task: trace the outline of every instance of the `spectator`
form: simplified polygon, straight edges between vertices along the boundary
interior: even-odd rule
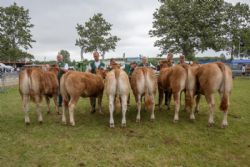
[[[179,60],[179,64],[185,64],[185,57],[182,53],[182,55],[180,55]]]
[[[68,64],[63,61],[63,56],[60,54],[58,54],[57,57],[57,62],[59,69],[58,76],[57,76],[59,83],[60,86],[60,80],[62,76],[66,71],[67,73],[68,68]],[[58,104],[60,108],[62,105],[62,97],[60,93],[59,94],[58,99]]]
[[[143,56],[141,59],[141,63],[137,66],[142,67],[150,67],[154,69],[155,69],[155,65],[154,67],[151,63],[148,63],[148,61],[147,57]]]
[[[242,66],[242,75],[245,76],[246,69],[246,65],[244,63]]]
[[[100,68],[105,69],[105,65],[99,58],[99,54],[96,50],[93,54],[94,61],[89,64],[86,70],[87,71],[88,71],[95,74],[96,73],[96,69]]]
[[[105,65],[99,58],[100,56],[98,52],[96,50],[93,54],[94,61],[89,64],[87,68],[87,71],[92,72],[90,73],[96,74],[96,69],[105,69]],[[95,97],[91,97],[90,100],[91,105],[95,110],[96,103],[96,99]]]

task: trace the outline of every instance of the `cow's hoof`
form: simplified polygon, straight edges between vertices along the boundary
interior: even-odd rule
[[[43,123],[43,121],[39,121],[39,124],[42,125]]]
[[[136,119],[136,122],[139,123],[140,123],[140,119]]]
[[[70,123],[71,126],[75,126],[75,123],[73,122]]]
[[[174,123],[178,123],[178,119],[174,119],[173,122]]]
[[[190,116],[190,121],[193,122],[195,121],[195,116],[193,115]]]
[[[114,128],[115,127],[114,123],[110,123],[110,128]]]
[[[50,114],[50,111],[47,111],[47,114]]]
[[[105,115],[104,114],[102,111],[98,113],[101,115]]]
[[[199,112],[199,110],[195,110],[195,113],[198,114]]]
[[[57,112],[57,115],[61,115],[61,113],[59,112]]]
[[[91,110],[91,114],[94,114],[96,111],[97,110]]]
[[[209,124],[208,122],[208,127],[213,127],[214,126],[214,122],[210,122]]]
[[[25,122],[25,123],[28,127],[30,124],[30,122]]]
[[[155,118],[151,118],[150,121],[153,122],[155,121]]]
[[[222,124],[221,127],[223,129],[224,129],[229,125],[227,124]]]
[[[122,126],[124,129],[126,127],[126,123],[122,123],[121,127]]]
[[[195,122],[195,119],[190,119],[190,122],[193,123]]]

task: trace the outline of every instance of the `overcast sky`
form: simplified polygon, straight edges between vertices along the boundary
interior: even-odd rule
[[[106,57],[121,57],[124,51],[128,57],[133,56],[137,56],[140,54],[151,57],[160,53],[159,49],[153,46],[155,39],[148,36],[148,32],[152,27],[153,13],[161,4],[156,0],[78,0],[4,0],[0,0],[0,6],[8,6],[15,2],[20,6],[24,6],[25,9],[29,9],[31,19],[31,23],[35,25],[32,30],[33,39],[37,41],[32,44],[33,48],[27,51],[34,55],[36,60],[55,60],[57,54],[61,49],[68,50],[70,53],[72,60],[80,60],[80,48],[74,45],[78,36],[75,28],[77,23],[82,24],[85,22],[96,13],[102,13],[104,18],[113,25],[112,30],[112,34],[121,38],[117,45],[115,52],[106,53]],[[242,2],[250,5],[250,0],[226,0],[231,3]],[[218,55],[221,53],[216,53],[209,51],[202,54],[204,55]],[[84,57],[90,59],[92,58],[91,54],[84,54]]]

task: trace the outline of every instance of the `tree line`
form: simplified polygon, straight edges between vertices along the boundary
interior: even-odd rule
[[[226,50],[233,56],[240,54],[250,55],[250,12],[248,4],[238,3],[234,5],[223,0],[212,1],[208,0],[157,0],[162,4],[157,8],[153,14],[153,19],[152,28],[149,32],[149,36],[158,38],[153,45],[161,50],[160,56],[168,52],[184,54],[189,61],[195,59],[195,53],[199,51],[203,52],[208,49],[212,49],[216,51]],[[0,60],[9,61],[17,61],[27,59],[33,59],[35,56],[28,53],[28,49],[32,48],[32,44],[36,42],[33,38],[31,30],[34,26],[30,21],[29,10],[14,3],[7,7],[0,7]],[[82,24],[77,24],[75,28],[78,35],[75,45],[79,47],[81,52],[81,59],[84,60],[84,53],[99,51],[103,58],[108,51],[115,49],[120,38],[111,34],[112,24],[106,21],[101,13],[97,13]],[[63,49],[58,52],[62,54],[67,62],[71,62],[69,52]]]

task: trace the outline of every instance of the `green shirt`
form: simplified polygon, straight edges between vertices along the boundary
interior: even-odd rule
[[[96,73],[96,69],[99,68],[97,69],[102,68],[104,69],[105,67],[105,65],[101,60],[99,66],[97,67],[96,68],[95,61],[94,61],[90,63],[91,71],[91,73]]]
[[[148,63],[145,64],[147,65],[143,65],[143,63],[141,63],[137,66],[142,67],[150,67],[150,64]]]
[[[64,71],[60,69],[65,67],[65,63],[63,62],[58,62],[59,69],[58,76],[57,76],[59,80],[61,78],[64,73]]]

